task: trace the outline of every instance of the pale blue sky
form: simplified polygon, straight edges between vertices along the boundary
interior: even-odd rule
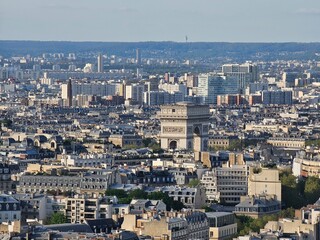
[[[320,0],[50,0],[0,0],[0,40],[52,40],[87,41],[184,41],[186,34],[191,41],[263,42],[282,42],[286,41],[309,42],[320,42]]]

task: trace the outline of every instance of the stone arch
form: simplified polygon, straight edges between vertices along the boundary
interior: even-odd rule
[[[171,140],[173,141],[170,141],[169,145],[169,149],[173,149],[174,151],[177,147],[177,141],[175,140]]]
[[[201,135],[201,131],[199,126],[195,126],[193,132],[195,135],[200,136]]]
[[[53,149],[56,149],[56,142],[54,141],[52,141],[50,145],[52,146],[50,146],[52,150]]]

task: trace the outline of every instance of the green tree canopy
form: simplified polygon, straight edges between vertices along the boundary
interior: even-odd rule
[[[120,189],[108,189],[110,190],[106,190],[105,193],[106,196],[115,196],[119,199],[128,197],[128,193],[124,190]]]
[[[62,224],[67,222],[67,219],[65,215],[61,213],[60,213],[56,212],[58,213],[53,213],[49,219],[48,222],[49,225],[56,224]]]
[[[195,187],[200,184],[200,180],[198,179],[191,179],[188,184],[189,187]]]
[[[172,203],[171,208],[174,210],[179,211],[184,208],[185,208],[184,204],[182,202],[174,200]]]
[[[128,198],[135,199],[147,199],[147,195],[149,195],[143,190],[139,189],[135,189],[135,190],[130,191],[128,196],[130,197]]]
[[[314,203],[319,199],[320,195],[320,179],[312,176],[313,177],[308,177],[305,183],[304,193],[307,200],[307,203]]]

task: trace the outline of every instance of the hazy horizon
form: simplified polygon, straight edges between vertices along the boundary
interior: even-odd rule
[[[70,0],[66,1],[60,0],[12,0],[0,2],[0,40],[60,41],[78,42],[184,42],[187,35],[189,42],[216,42],[239,43],[272,43],[295,42],[307,43],[320,41],[320,32],[316,30],[320,20],[320,0],[255,0],[176,0],[172,1],[166,0],[157,1],[153,0],[94,0],[90,2],[82,0]]]
[[[38,40],[22,39],[16,40],[18,39],[0,39],[0,41],[9,41],[13,42],[15,41],[24,42],[22,41],[31,42],[56,42],[77,43],[171,43],[169,42],[176,43],[181,43],[183,44],[187,42],[183,41],[168,41],[164,40],[154,41],[106,41],[76,40]],[[224,43],[229,44],[227,43],[234,44],[264,44],[291,43],[295,43],[299,44],[300,43],[305,44],[320,43],[320,39],[319,41],[309,41],[304,42],[300,41],[301,42],[295,41],[276,41],[278,42],[273,41],[267,42],[248,42],[242,41],[244,42],[237,41],[233,42],[229,41],[193,41],[195,42],[188,41],[188,43]]]

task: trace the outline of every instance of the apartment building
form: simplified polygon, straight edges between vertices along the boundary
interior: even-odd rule
[[[275,196],[276,200],[280,201],[281,203],[281,182],[279,176],[279,170],[277,169],[265,169],[267,168],[257,169],[251,167],[250,169],[250,173],[248,179],[248,194],[249,196],[256,195],[260,195],[262,194]]]
[[[304,149],[305,147],[305,139],[301,138],[286,138],[276,137],[272,137],[267,140],[267,142],[275,147],[282,148],[293,148]]]
[[[77,173],[73,175],[67,175],[68,173],[64,175],[53,175],[41,174],[33,175],[29,173],[26,173],[21,176],[19,184],[17,187],[17,192],[22,193],[41,193],[49,191],[72,192],[85,194],[95,194],[104,193],[107,188],[112,184],[116,183],[121,182],[119,173],[115,170],[108,170],[102,169],[100,170],[92,170],[85,173]]]
[[[178,201],[184,204],[187,208],[198,209],[199,209],[205,205],[206,196],[205,193],[205,189],[200,185],[199,185],[194,188],[189,187],[171,186],[166,186],[159,189],[159,190],[168,194],[173,200]]]
[[[73,197],[65,199],[65,206],[64,213],[69,223],[83,223],[86,219],[90,219],[111,218],[113,213],[113,202],[118,201],[113,197],[105,197],[91,198],[85,195],[77,195]]]
[[[248,166],[244,165],[225,165],[222,167],[214,168],[213,170],[203,175],[201,182],[205,187],[206,189],[207,202],[211,202],[218,201],[222,203],[232,204],[236,204],[240,202],[240,196],[246,196],[248,192],[248,179],[249,171]]]
[[[235,216],[233,213],[227,212],[207,212],[206,215],[208,220],[209,226],[209,240],[219,240],[230,239],[237,234],[237,225],[236,221]]]

